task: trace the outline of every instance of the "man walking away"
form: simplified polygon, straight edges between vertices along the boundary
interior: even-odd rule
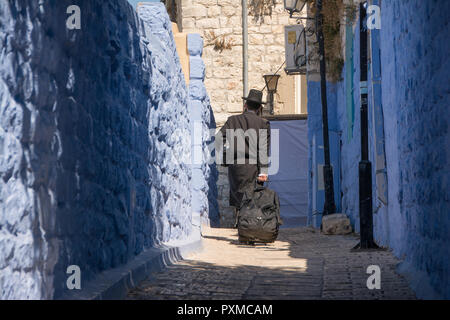
[[[262,105],[266,103],[262,101],[262,91],[251,89],[248,96],[243,98],[245,102],[243,114],[230,116],[221,130],[224,145],[223,154],[223,164],[228,167],[228,175],[230,187],[230,206],[235,207],[235,216],[237,221],[238,210],[243,196],[246,190],[253,190],[256,182],[263,183],[268,180],[268,158],[270,147],[270,122],[260,117],[262,110]]]

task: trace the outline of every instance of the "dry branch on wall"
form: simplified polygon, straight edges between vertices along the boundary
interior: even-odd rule
[[[273,8],[274,8],[276,4],[276,0],[250,0],[248,4],[249,14],[249,15],[254,17],[253,18],[254,22],[258,22],[263,23],[264,21],[264,17],[267,16],[271,16],[272,14]]]
[[[325,48],[327,67],[327,74],[331,81],[337,81],[341,80],[341,74],[344,64],[344,60],[342,52],[343,45],[341,35],[341,27],[348,23],[352,24],[356,18],[357,6],[351,2],[344,0],[324,0],[322,12],[323,16],[323,28],[325,44]],[[249,0],[249,15],[254,16],[254,21],[264,23],[264,16],[270,16],[278,0]],[[311,15],[314,17],[316,9],[316,0],[307,0]]]
[[[209,31],[209,32],[205,34],[205,38],[206,42],[205,46],[209,46],[213,45],[214,46],[214,50],[217,51],[221,52],[224,50],[230,50],[235,44],[233,40],[234,39],[230,39],[225,35],[217,36],[214,31]]]

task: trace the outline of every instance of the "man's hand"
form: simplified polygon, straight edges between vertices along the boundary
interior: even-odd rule
[[[264,174],[260,174],[257,179],[259,183],[260,182],[267,182],[268,180],[268,175]]]

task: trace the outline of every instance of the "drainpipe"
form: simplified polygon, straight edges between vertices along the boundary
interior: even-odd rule
[[[323,19],[322,8],[323,10],[322,0],[316,0],[316,32],[320,58],[320,76],[322,112],[322,126],[323,132],[324,154],[324,165],[323,170],[325,189],[325,202],[323,212],[323,216],[334,214],[336,209],[334,198],[334,192],[333,169],[330,162],[329,132],[328,125],[328,114],[327,95],[326,72],[326,66],[323,28]]]
[[[247,0],[242,0],[242,29],[243,51],[243,97],[247,96],[248,92],[248,23],[247,16],[248,18]]]

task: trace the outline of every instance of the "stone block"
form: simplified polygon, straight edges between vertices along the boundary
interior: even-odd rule
[[[208,17],[213,18],[219,18],[221,16],[220,11],[221,11],[219,6],[212,6],[207,9],[207,13]]]
[[[205,66],[203,61],[201,57],[195,56],[190,56],[190,79],[199,79],[203,80],[205,76]]]
[[[242,113],[243,111],[243,103],[235,102],[237,103],[228,103],[227,106],[227,111],[231,113]]]
[[[261,25],[259,29],[259,32],[267,34],[270,33],[272,33],[272,27],[269,25]]]
[[[190,99],[195,100],[203,101],[207,96],[207,94],[203,81],[199,79],[193,79],[189,84],[189,95]]]
[[[207,8],[202,5],[191,5],[184,8],[183,9],[183,17],[192,18],[199,18],[206,17],[207,15]]]
[[[279,35],[270,34],[266,34],[264,35],[264,39],[263,43],[267,45],[271,45],[276,41],[274,40],[276,36],[277,36]]]
[[[196,20],[196,26],[199,30],[210,29],[218,28],[219,26],[219,22],[217,19],[213,18],[203,18],[205,19],[200,19]]]
[[[200,35],[200,34],[195,33],[191,33],[187,35],[187,41],[188,51],[191,56],[201,56],[203,51],[203,39]]]
[[[224,16],[220,16],[219,18],[219,22],[221,29],[225,28],[230,26],[229,21],[228,23],[229,18]]]
[[[190,29],[195,29],[196,25],[195,22],[197,21],[193,18],[185,18],[184,20],[183,18],[182,25],[183,31],[187,31],[186,29],[192,30]]]
[[[343,235],[351,233],[352,231],[350,220],[345,214],[341,214],[337,213],[338,214],[334,214],[323,216],[322,221],[322,233],[329,235]]]
[[[269,55],[273,55],[279,57],[280,57],[281,62],[284,58],[284,53],[285,51],[284,47],[276,45],[272,45],[274,46],[268,46],[266,52]]]
[[[238,26],[242,24],[242,17],[240,15],[237,15],[229,17],[228,22],[228,26]]]
[[[230,5],[232,6],[226,6],[222,7],[222,15],[229,17],[233,16],[237,13],[237,9],[235,5]]]
[[[282,25],[272,25],[271,28],[271,33],[276,34],[283,34],[284,36],[284,26]],[[268,31],[267,33],[269,33]]]
[[[260,45],[264,44],[264,35],[260,34],[250,34],[249,37],[249,44],[252,45]]]
[[[278,19],[278,24],[284,26],[284,25],[288,25],[290,21],[289,20],[289,16],[287,15],[282,15],[284,16],[279,16]]]
[[[191,111],[191,120],[194,121],[202,121],[203,119],[202,114],[203,116],[204,107],[201,101],[195,100],[191,100],[189,103],[189,107]]]
[[[258,55],[264,56],[265,55],[266,47],[263,45],[250,45],[248,51],[249,51],[249,55],[255,56]]]

